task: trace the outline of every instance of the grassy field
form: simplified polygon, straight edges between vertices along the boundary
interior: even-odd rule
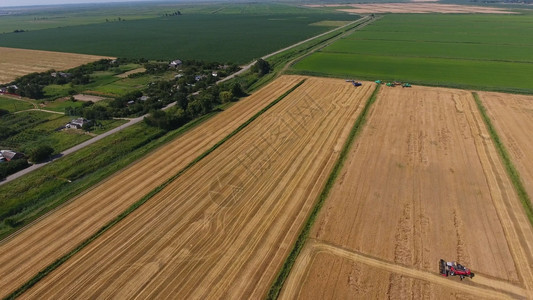
[[[244,63],[261,56],[332,28],[327,26],[313,26],[309,25],[322,21],[341,21],[354,20],[358,17],[345,14],[316,12],[309,9],[289,9],[294,13],[265,13],[266,8],[258,9],[258,13],[238,13],[238,6],[231,8],[235,13],[195,13],[169,17],[160,17],[148,19],[75,26],[38,30],[21,33],[9,33],[0,35],[0,46],[90,54],[97,54],[120,57],[159,59],[196,59],[210,61]]]
[[[281,4],[250,2],[252,3],[195,3],[191,0],[172,3],[167,2],[153,3],[113,3],[84,4],[61,6],[44,6],[9,8],[0,8],[0,13],[11,13],[4,15],[0,15],[0,33],[8,33],[18,30],[32,31],[53,28],[112,22],[118,22],[119,17],[128,21],[161,17],[179,11],[183,14],[285,14],[301,13],[307,9]]]
[[[8,111],[12,113],[15,112],[34,108],[34,106],[30,103],[18,100],[0,96],[0,109],[3,109]]]
[[[68,131],[58,131],[56,130],[72,120],[72,117],[39,111],[29,111],[8,115],[0,118],[0,127],[5,126],[17,131],[17,133],[6,138],[0,140],[0,148],[14,149],[21,152],[26,153],[39,145],[49,145],[58,153],[73,146],[91,138],[91,136],[79,131],[70,130]]]
[[[145,147],[150,141],[157,139],[164,134],[161,130],[147,126],[141,123],[105,139],[27,175],[11,184],[7,184],[0,187],[0,219],[4,220],[8,215],[14,220],[12,224],[17,227],[30,221],[37,215],[39,215],[82,191],[91,185],[143,155],[159,143],[153,143]],[[14,229],[3,222],[0,226],[0,237],[3,237]],[[115,146],[120,143],[120,147]]]
[[[298,62],[294,67],[297,73],[349,77],[355,76],[367,79],[400,80],[423,84],[522,92],[533,92],[533,79],[530,75],[533,71],[533,36],[527,33],[533,31],[533,15],[492,16],[488,15],[388,15],[365,28]]]

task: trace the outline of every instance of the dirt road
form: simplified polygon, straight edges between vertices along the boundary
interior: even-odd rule
[[[533,231],[501,163],[470,92],[458,90],[422,87],[408,89],[383,87],[372,109],[363,131],[356,141],[342,172],[315,223],[311,235],[312,240],[305,246],[282,291],[282,299],[305,299],[311,295],[324,295],[329,298],[398,298],[408,295],[413,298],[455,298],[479,296],[490,298],[531,298],[533,289]],[[459,282],[458,278],[440,278],[438,274],[438,262],[440,258],[457,261],[471,268],[477,277]],[[379,272],[366,272],[368,265]]]
[[[0,243],[0,297],[6,296],[41,270],[72,249],[149,192],[172,176],[248,119],[301,80],[299,76],[284,76],[245,99],[193,129],[141,160],[75,199],[70,203],[39,220],[17,235]]]
[[[310,78],[283,100],[169,185],[144,205],[81,251],[23,295],[23,298],[172,298],[177,296],[188,299],[225,298],[259,298],[264,297],[299,232],[300,228],[316,199],[357,116],[373,89],[374,84],[368,83],[358,89],[341,80]],[[150,180],[157,175],[146,171],[142,179]],[[282,78],[275,82],[287,80]]]

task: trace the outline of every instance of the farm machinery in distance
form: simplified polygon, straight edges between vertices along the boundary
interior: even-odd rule
[[[362,86],[362,83],[360,82],[358,82],[354,80],[346,80],[346,82],[349,82],[353,84],[353,86],[358,87],[358,86]]]
[[[456,264],[455,262],[448,262],[442,259],[440,259],[439,264],[439,270],[441,275],[446,277],[451,276],[459,276],[462,281],[464,277],[469,277],[472,279],[475,275],[475,274],[465,267],[460,264]]]

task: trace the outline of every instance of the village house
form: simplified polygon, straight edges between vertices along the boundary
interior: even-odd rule
[[[71,76],[71,73],[59,72],[55,72],[51,73],[51,76],[55,78],[59,76],[65,78],[67,78]]]
[[[65,125],[66,128],[80,129],[84,127],[83,126],[90,123],[91,121],[84,118],[79,118],[75,119]]]
[[[170,61],[169,67],[174,67],[174,68],[178,67],[182,65],[182,61],[178,59],[179,60],[175,60],[171,62]]]
[[[0,150],[0,161],[9,161],[23,158],[25,156],[23,155],[25,154],[10,150]]]

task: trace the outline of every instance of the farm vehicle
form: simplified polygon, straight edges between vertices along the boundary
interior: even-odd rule
[[[349,82],[353,84],[353,86],[358,87],[358,86],[362,86],[362,83],[360,82],[354,81],[356,80],[350,80],[348,79],[344,81]]]
[[[451,276],[459,276],[462,281],[464,277],[469,277],[472,279],[475,275],[474,273],[470,271],[471,270],[455,262],[448,262],[442,259],[440,259],[439,264],[439,270],[441,275],[446,277]]]

